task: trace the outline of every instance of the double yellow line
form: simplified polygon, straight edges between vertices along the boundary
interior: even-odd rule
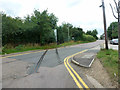
[[[83,90],[83,86],[84,86],[84,88],[86,88],[87,90],[90,90],[89,88],[82,79],[79,75],[71,66],[68,61],[72,57],[76,55],[82,53],[88,50],[89,49],[84,50],[75,54],[73,54],[73,55],[69,56],[64,59],[64,64],[67,69],[69,73],[72,77],[79,89],[80,88],[80,90]],[[80,83],[82,83],[80,84]],[[81,85],[82,84],[82,85]]]

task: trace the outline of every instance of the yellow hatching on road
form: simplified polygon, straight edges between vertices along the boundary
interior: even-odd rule
[[[83,85],[87,90],[90,90],[89,87],[85,83],[79,75],[71,66],[68,61],[70,58],[78,54],[80,54],[80,53],[86,52],[88,49],[82,51],[72,55],[71,56],[69,56],[64,59],[64,64],[70,74],[78,87],[78,88],[80,88],[80,90],[83,90],[83,87],[82,86]],[[82,83],[82,85],[79,83],[80,82]],[[77,80],[77,78],[79,79]],[[74,74],[76,74],[74,75]],[[76,77],[75,76],[76,75]],[[78,80],[80,80],[78,81]]]

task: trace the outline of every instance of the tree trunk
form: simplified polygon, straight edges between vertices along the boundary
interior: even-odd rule
[[[118,44],[119,42],[118,51],[118,56],[119,54],[118,59],[118,76],[119,84],[118,82],[119,86],[120,89],[120,0],[119,0],[118,5]]]

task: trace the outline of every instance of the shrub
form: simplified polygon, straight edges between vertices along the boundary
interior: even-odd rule
[[[19,45],[14,48],[17,50],[21,50],[23,47],[23,45]]]
[[[93,36],[89,35],[85,35],[84,33],[83,38],[83,40],[86,41],[95,41],[96,40]]]

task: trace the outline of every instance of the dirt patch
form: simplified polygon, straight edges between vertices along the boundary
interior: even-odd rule
[[[99,60],[99,59],[96,58],[91,67],[92,68],[87,69],[89,68],[84,68],[82,67],[85,74],[90,76],[97,80],[104,88],[117,88],[118,86],[117,82],[114,81],[114,83],[107,72]]]

